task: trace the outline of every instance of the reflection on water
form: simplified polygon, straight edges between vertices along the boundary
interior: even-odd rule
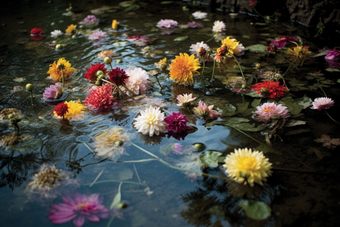
[[[3,115],[0,124],[2,141],[0,151],[0,190],[2,222],[6,226],[53,226],[47,217],[50,204],[63,203],[62,197],[67,198],[74,191],[87,198],[98,192],[104,198],[102,205],[111,211],[108,216],[104,215],[98,223],[88,223],[96,217],[87,218],[84,225],[113,226],[284,226],[334,226],[338,221],[340,184],[337,179],[339,152],[329,149],[337,146],[338,128],[327,116],[337,117],[339,90],[336,82],[339,72],[324,69],[331,66],[320,57],[303,62],[303,66],[291,67],[292,77],[286,79],[293,96],[283,100],[294,108],[289,110],[296,113],[289,117],[294,127],[281,129],[273,120],[271,131],[284,131],[274,141],[274,133],[269,147],[251,117],[261,100],[231,92],[226,86],[238,87],[240,93],[246,93],[248,87],[242,88],[244,81],[240,76],[235,61],[231,58],[216,67],[213,81],[212,62],[206,61],[204,71],[207,76],[194,85],[180,85],[169,79],[168,70],[149,74],[154,86],[147,94],[128,98],[107,112],[87,112],[78,121],[57,119],[52,115],[56,103],[46,102],[43,97],[44,89],[54,83],[46,79],[49,65],[64,56],[77,70],[65,84],[66,101],[85,99],[91,85],[83,76],[92,64],[102,63],[101,51],[112,50],[112,68],[132,69],[136,66],[148,71],[156,69],[155,64],[166,57],[169,62],[180,53],[188,53],[191,44],[211,39],[214,20],[222,20],[227,24],[225,33],[216,39],[232,35],[246,47],[255,44],[267,44],[269,40],[286,35],[299,37],[315,51],[327,44],[312,44],[313,30],[304,27],[261,25],[251,26],[250,22],[255,19],[243,15],[233,18],[221,13],[212,13],[204,6],[193,6],[189,12],[200,10],[208,12],[208,19],[199,21],[203,28],[190,28],[182,26],[169,30],[161,30],[155,26],[160,19],[175,19],[183,26],[191,20],[181,6],[188,5],[188,1],[139,3],[142,9],[123,12],[115,3],[104,1],[74,2],[71,11],[64,15],[70,3],[61,1],[24,1],[20,4],[7,2],[2,11],[2,21],[0,65],[0,111],[6,108],[17,108],[13,113],[18,115],[16,125],[13,116]],[[257,184],[253,187],[235,182],[226,176],[222,165],[227,154],[240,147],[247,147],[262,150],[273,165],[273,174],[263,186]],[[152,137],[138,133],[132,124],[139,112],[151,105],[161,108],[168,117],[172,111],[187,115],[190,129],[183,133],[163,133]],[[250,50],[239,60],[250,85],[262,77],[273,78],[283,74],[290,64],[285,54],[279,52],[275,55]],[[258,221],[248,218],[238,203],[245,200],[261,201],[271,207],[270,218]],[[99,23],[81,28],[75,37],[63,35],[55,39],[50,37],[50,32],[59,29],[63,32],[71,24],[76,24],[93,13],[100,19]],[[335,101],[335,105],[326,113],[301,107],[316,97],[322,96],[320,88],[324,89]],[[190,112],[200,99],[225,116],[217,120],[198,118]],[[40,187],[36,179],[63,185],[58,192],[30,193],[24,188]],[[191,94],[198,99],[190,108],[178,107],[175,100],[179,94]],[[43,38],[39,41],[32,40],[28,33],[36,26],[44,29]],[[109,35],[101,40],[89,40],[93,30],[97,28]],[[24,90],[26,83],[33,83],[34,106],[30,102],[30,93]],[[113,19],[119,20],[121,28],[117,31],[111,29]],[[215,50],[220,46],[220,40],[211,40],[208,45]],[[53,39],[63,46],[62,50],[54,50]],[[82,209],[89,208],[88,200],[78,203]],[[48,168],[55,165],[56,171]],[[61,178],[57,170],[64,174]]]

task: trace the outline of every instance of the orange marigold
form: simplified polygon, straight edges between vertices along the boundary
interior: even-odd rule
[[[68,34],[72,34],[72,32],[76,29],[77,25],[72,24],[69,26],[68,27],[66,30],[67,35]]]
[[[170,71],[170,78],[174,80],[178,83],[185,84],[194,84],[194,81],[193,76],[199,75],[200,74],[196,70],[200,68],[200,67],[199,59],[197,57],[196,60],[194,55],[189,56],[187,53],[182,54],[180,52],[180,56],[176,56],[176,57],[172,62],[169,69]]]
[[[74,72],[78,69],[71,67],[71,63],[70,65],[69,61],[65,60],[65,58],[60,58],[57,63],[55,62],[51,65],[50,66],[49,71],[46,73],[50,74],[50,78],[53,78],[53,80],[58,81],[62,81],[62,73],[63,71],[64,79],[67,79],[71,77],[73,73]]]

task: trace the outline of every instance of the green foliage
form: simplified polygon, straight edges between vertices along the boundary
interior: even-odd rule
[[[240,201],[239,205],[245,212],[247,216],[248,217],[255,220],[263,220],[268,218],[271,214],[271,209],[266,203],[259,201],[247,200],[244,200]]]
[[[266,52],[266,50],[267,46],[260,44],[256,44],[254,45],[248,46],[244,49],[248,50],[252,52],[262,53]]]
[[[210,150],[205,152],[200,155],[200,159],[203,164],[208,167],[214,167],[212,168],[218,167],[219,159],[222,154],[221,152],[214,151],[210,151]]]

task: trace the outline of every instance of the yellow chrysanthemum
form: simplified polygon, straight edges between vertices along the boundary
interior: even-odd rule
[[[160,70],[164,70],[167,66],[167,59],[165,56],[165,58],[161,60],[157,63],[155,63],[156,67],[160,69]]]
[[[184,53],[185,54],[180,53],[180,56],[176,56],[175,60],[173,60],[171,64],[169,69],[170,71],[170,78],[174,80],[178,83],[185,84],[194,84],[194,81],[193,76],[199,75],[200,74],[196,70],[200,68],[199,58],[195,59],[194,55],[189,56],[188,54]]]
[[[117,20],[113,20],[112,23],[112,28],[113,30],[117,30],[118,27]]]
[[[78,99],[78,102],[72,101],[69,102],[65,101],[64,103],[68,105],[68,111],[64,116],[64,118],[69,120],[73,119],[74,120],[78,120],[82,118],[82,116],[84,113],[85,106],[82,104],[81,103],[80,99]],[[54,116],[58,118],[62,118],[57,115],[55,111],[54,113]]]
[[[305,58],[309,57],[312,53],[313,52],[309,51],[309,47],[307,46],[297,46],[292,48],[289,48],[287,52],[289,55],[293,55],[299,58]]]
[[[263,185],[262,181],[266,181],[266,177],[271,176],[271,163],[269,163],[268,159],[264,156],[262,152],[257,151],[253,151],[250,149],[245,148],[243,149],[235,149],[235,153],[228,154],[225,160],[225,165],[222,166],[226,169],[227,174],[237,181],[241,183],[247,184],[247,182],[250,186],[254,186],[254,183],[259,183],[257,184]]]
[[[228,37],[223,40],[222,41],[222,46],[226,46],[228,51],[227,51],[226,55],[232,55],[239,44],[239,42],[235,39],[230,39],[230,37]]]
[[[72,32],[76,29],[77,25],[72,24],[69,26],[68,27],[66,30],[67,35],[68,34],[72,34]]]
[[[64,78],[65,80],[72,76],[73,72],[74,72],[78,69],[71,67],[71,65],[68,61],[63,58],[60,58],[57,63],[55,62],[51,65],[50,66],[49,71],[47,72],[53,80],[58,81],[62,81],[62,72],[60,71],[63,71]]]

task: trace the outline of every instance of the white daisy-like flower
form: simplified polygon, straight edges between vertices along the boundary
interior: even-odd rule
[[[51,37],[56,38],[59,36],[60,36],[64,33],[60,31],[62,30],[55,30],[51,32]]]
[[[143,134],[148,134],[152,137],[154,134],[158,135],[162,132],[166,132],[166,122],[164,121],[165,115],[166,114],[162,113],[158,107],[149,106],[149,107],[144,110],[141,110],[139,116],[135,118],[134,126],[137,130]]]
[[[195,19],[203,19],[207,17],[207,13],[198,11],[192,14],[193,15]]]
[[[199,49],[203,48],[206,51],[210,49],[210,47],[202,41],[203,42],[198,42],[195,44],[193,44],[191,45],[189,50],[191,53],[196,55],[199,56],[198,53],[198,52],[202,50]]]
[[[218,33],[216,32],[220,32],[225,31],[226,27],[225,23],[221,21],[215,21],[213,27],[212,31]]]
[[[149,77],[146,71],[141,68],[137,67],[139,68],[129,69],[128,69],[125,71],[129,78],[125,80],[125,84],[128,89],[134,93],[134,95],[144,94],[152,87],[150,86],[152,82],[149,79]],[[128,92],[127,95],[130,95]]]

